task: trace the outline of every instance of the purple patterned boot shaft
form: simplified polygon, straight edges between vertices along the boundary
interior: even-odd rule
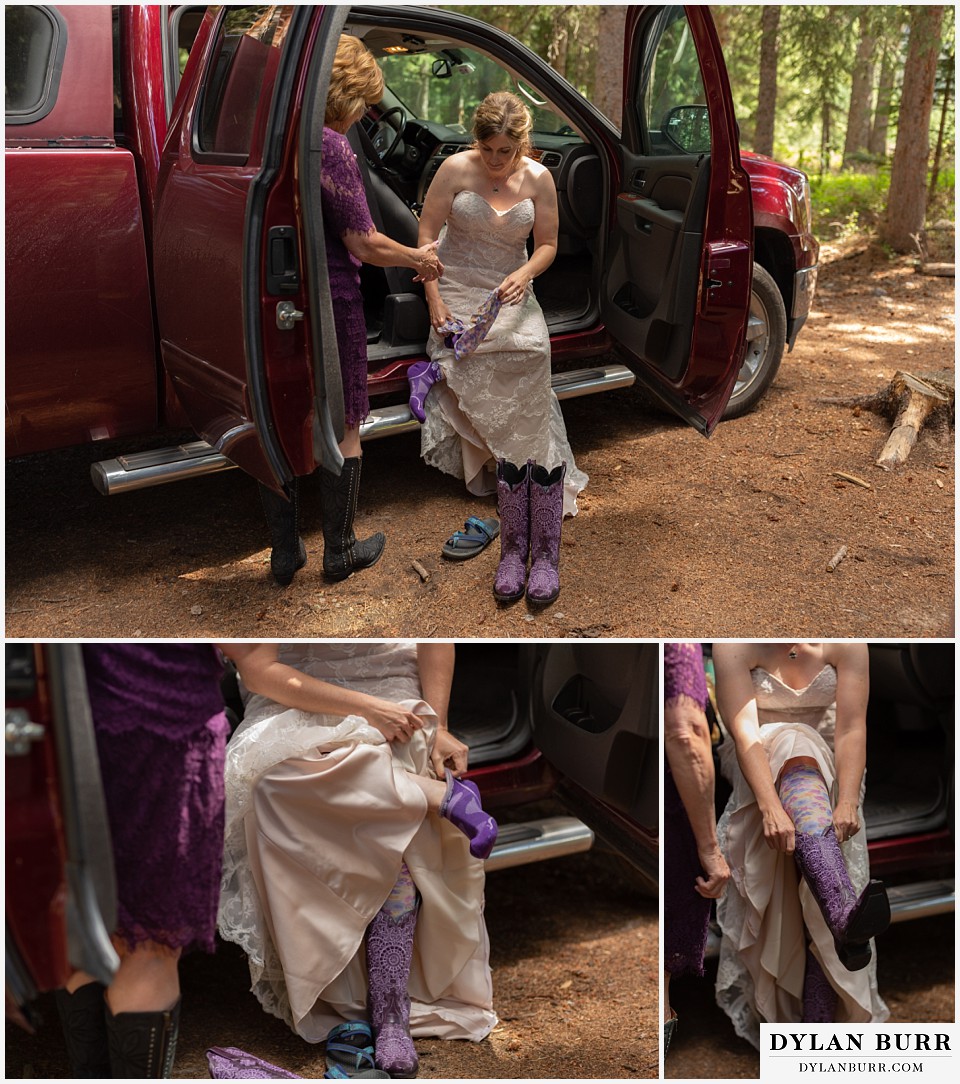
[[[408,368],[407,375],[409,386],[409,406],[412,414],[422,425],[425,421],[425,403],[427,395],[434,384],[443,379],[443,373],[438,363],[434,361],[416,362]]]
[[[561,529],[563,516],[563,483],[566,463],[562,463],[549,472],[543,466],[534,466],[530,476],[530,547],[531,565],[527,581],[526,595],[529,602],[539,605],[551,604],[558,596],[560,591],[559,569]]]
[[[834,1023],[838,997],[830,982],[816,958],[808,946],[806,953],[806,962],[803,991],[802,1023]]]
[[[206,1051],[210,1077],[214,1079],[304,1079],[295,1074],[235,1047],[213,1047]]]
[[[871,880],[859,898],[850,880],[839,843],[831,826],[821,834],[798,832],[795,838],[795,856],[799,867],[832,933],[840,961],[851,972],[868,966],[872,955],[869,940],[886,929],[890,922],[890,907],[881,881]]]
[[[501,557],[495,576],[493,592],[498,602],[512,602],[522,597],[525,591],[530,538],[529,503],[529,480],[532,460],[522,467],[500,460],[497,465],[498,514],[501,522]]]
[[[441,804],[440,815],[451,822],[470,839],[470,852],[476,858],[484,860],[489,856],[497,839],[498,825],[494,818],[483,810],[479,790],[473,782],[460,780],[453,777],[451,772],[446,770],[447,792]]]
[[[368,927],[366,947],[369,988],[370,1021],[375,1038],[375,1066],[396,1078],[412,1078],[417,1075],[419,1060],[409,1032],[410,1002],[408,987],[418,910],[416,906],[397,919],[393,919],[384,911],[379,911]]]

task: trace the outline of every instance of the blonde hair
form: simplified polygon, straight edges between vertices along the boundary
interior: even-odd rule
[[[345,34],[340,37],[333,64],[325,112],[325,123],[329,125],[355,116],[383,97],[384,77],[374,57],[357,37]]]
[[[523,102],[514,93],[504,91],[488,94],[477,108],[473,124],[473,133],[475,144],[500,135],[505,136],[517,145],[516,157],[528,153],[533,148],[530,138],[533,122],[530,112]]]

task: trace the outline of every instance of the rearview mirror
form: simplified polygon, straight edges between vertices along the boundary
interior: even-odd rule
[[[452,67],[450,61],[444,58],[439,58],[433,61],[431,70],[434,77],[441,79],[452,78]]]

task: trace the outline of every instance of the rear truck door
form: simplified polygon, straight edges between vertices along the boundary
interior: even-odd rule
[[[175,103],[162,156],[155,219],[155,279],[163,366],[192,425],[208,443],[254,477],[277,490],[325,462],[336,470],[343,461],[336,446],[343,433],[342,395],[319,208],[319,155],[328,72],[347,8],[296,5],[210,8],[190,55]]]
[[[604,320],[619,349],[648,388],[706,436],[714,429],[733,390],[743,354],[752,278],[752,207],[748,177],[740,163],[737,125],[720,45],[708,6],[664,7],[629,7],[625,25],[624,85],[620,188],[614,201],[612,229],[602,300]]]
[[[659,646],[646,643],[607,644],[539,644],[531,650],[526,683],[534,742],[562,778],[557,789],[566,806],[633,864],[653,891],[658,884],[659,763]]]

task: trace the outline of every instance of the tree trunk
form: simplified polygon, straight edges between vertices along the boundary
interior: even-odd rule
[[[858,18],[860,37],[852,75],[850,98],[843,155],[843,168],[863,168],[865,164],[862,155],[869,150],[871,99],[874,66],[874,56],[876,45],[876,38],[872,28],[871,15],[868,9],[861,12]]]
[[[595,92],[593,104],[610,119],[615,126],[620,127],[622,120],[623,68],[623,37],[627,7],[603,4],[599,7],[599,23],[595,77]]]
[[[777,74],[779,45],[778,36],[781,6],[766,5],[762,8],[758,101],[754,142],[754,150],[758,153],[773,157],[775,120],[777,93]]]
[[[897,252],[908,253],[914,250],[913,236],[922,229],[926,210],[927,170],[929,155],[929,128],[944,7],[938,6],[912,6],[911,11],[911,26],[898,125],[898,133],[892,165],[887,210],[879,238]]]
[[[567,7],[563,5],[554,5],[551,20],[552,30],[552,41],[548,48],[547,60],[551,67],[566,79],[567,76],[567,60],[569,37],[568,27],[565,18]]]
[[[946,122],[953,90],[954,66],[952,55],[946,70],[946,79],[943,92],[938,133],[928,191],[928,202],[932,200],[936,191],[942,159]]]
[[[883,50],[874,116],[868,147],[870,154],[882,160],[887,159],[887,136],[896,76],[895,58],[892,47],[888,45]]]

